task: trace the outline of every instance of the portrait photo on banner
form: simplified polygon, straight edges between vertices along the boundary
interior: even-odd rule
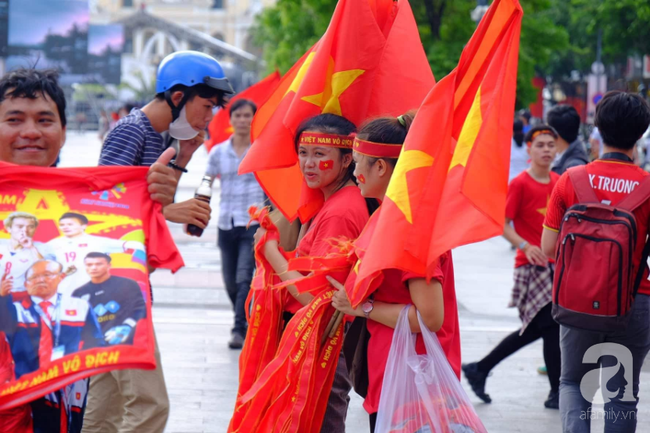
[[[87,185],[54,189],[37,189],[21,187],[13,183],[0,185],[0,408],[14,405],[16,400],[25,402],[84,377],[111,369],[128,367],[153,368],[153,339],[151,321],[151,299],[147,266],[147,255],[141,202],[146,186],[143,182],[126,182],[101,191],[90,191]]]

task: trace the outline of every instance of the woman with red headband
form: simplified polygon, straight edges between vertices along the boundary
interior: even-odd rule
[[[372,205],[368,205],[360,193],[354,181],[354,165],[352,155],[353,134],[356,128],[354,124],[343,117],[331,114],[322,114],[305,121],[296,132],[296,147],[299,159],[299,165],[307,187],[320,190],[325,200],[323,206],[311,220],[302,226],[296,251],[297,256],[322,257],[333,251],[333,240],[345,238],[351,241],[357,238],[368,220]],[[338,364],[321,431],[336,433],[345,431],[345,421],[351,385],[345,364],[341,359]],[[268,241],[263,249],[265,257],[283,282],[304,277],[297,271],[288,271],[288,262],[280,251],[276,241]],[[298,293],[296,286],[288,286],[288,291],[291,297],[285,307],[287,320],[315,297],[309,293]],[[263,237],[265,230],[260,228],[255,236],[256,242]]]
[[[418,311],[428,328],[436,333],[442,347],[456,375],[460,376],[460,343],[452,257],[449,251],[441,257],[435,274],[429,284],[423,275],[418,275],[396,269],[383,270],[383,280],[370,297],[359,308],[353,309],[343,285],[333,279],[329,279],[333,286],[340,290],[334,296],[332,304],[336,309],[348,315],[366,318],[370,336],[367,349],[368,371],[368,389],[364,407],[370,415],[371,431],[374,431],[383,381],[394,330],[401,312],[406,305],[412,305],[409,311],[409,321],[413,332],[421,332],[417,316]],[[413,115],[409,113],[397,118],[386,117],[371,121],[362,128],[355,139],[354,147],[355,173],[362,196],[383,200],[409,128],[413,120]],[[382,236],[373,232],[380,209],[371,218],[357,243],[374,235]],[[418,336],[416,346],[418,353],[426,353],[422,337]]]
[[[560,328],[551,316],[551,305],[554,265],[553,261],[545,256],[540,247],[547,204],[553,189],[560,176],[550,170],[556,154],[557,131],[547,125],[540,125],[531,129],[524,138],[531,161],[530,167],[512,180],[509,185],[506,206],[506,219],[503,236],[518,250],[515,258],[514,285],[509,306],[518,308],[523,327],[508,336],[480,361],[463,365],[463,370],[473,390],[485,403],[491,403],[491,398],[485,391],[485,384],[488,374],[497,364],[523,347],[541,338],[543,339],[543,352],[551,388],[548,398],[544,404],[546,408],[559,409],[559,389],[561,362],[559,338]]]

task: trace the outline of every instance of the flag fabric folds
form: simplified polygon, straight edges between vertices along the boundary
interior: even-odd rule
[[[376,231],[382,235],[371,238],[359,270],[352,303],[358,306],[367,296],[372,280],[379,277],[382,269],[395,268],[431,276],[440,255],[454,247],[483,240],[502,233],[503,229],[515,98],[520,29],[523,12],[517,0],[495,0],[463,51],[457,67],[434,87],[421,106],[409,132],[386,194]]]
[[[229,105],[240,99],[247,99],[252,101],[259,107],[267,101],[280,82],[280,73],[276,71],[263,79],[230,99]],[[228,105],[217,112],[208,126],[209,138],[205,143],[208,152],[216,145],[225,141],[232,135],[234,131],[230,121],[230,115]]]
[[[331,113],[344,116],[357,125],[366,119],[382,115],[399,115],[420,105],[424,97],[434,84],[434,79],[420,40],[417,25],[407,0],[340,0],[325,34],[285,75],[273,94],[257,114],[253,126],[254,143],[240,166],[240,173],[254,172],[266,193],[287,218],[292,221],[299,217],[304,222],[311,218],[321,207],[323,200],[321,192],[304,188],[294,143],[294,135],[301,122],[310,117],[323,113]]]

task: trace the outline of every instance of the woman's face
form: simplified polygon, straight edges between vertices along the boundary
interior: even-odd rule
[[[339,181],[344,171],[346,171],[352,160],[351,154],[342,155],[339,149],[337,148],[323,146],[301,145],[298,150],[299,162],[300,169],[309,188],[316,189],[326,188]]]
[[[353,156],[355,164],[355,168],[354,175],[357,179],[358,185],[361,191],[361,195],[366,198],[375,198],[382,199],[390,179],[390,173],[387,173],[388,167],[384,160],[374,160],[365,155],[353,151]]]

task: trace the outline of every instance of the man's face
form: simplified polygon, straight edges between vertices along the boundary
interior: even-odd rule
[[[86,225],[81,224],[81,222],[75,218],[64,218],[59,221],[59,228],[63,234],[67,237],[74,237],[84,233],[85,229],[86,229]]]
[[[542,167],[550,167],[555,158],[557,151],[555,138],[551,135],[547,134],[543,134],[536,137],[528,147],[528,153],[530,156],[533,163]]]
[[[62,126],[57,107],[53,100],[48,96],[40,95],[34,99],[15,97],[6,98],[0,105],[0,161],[12,163],[19,165],[29,165],[47,167],[52,165],[56,160],[65,141],[65,127]]]
[[[105,258],[86,258],[85,261],[86,271],[92,280],[99,279],[105,276],[110,272],[110,265]]]
[[[217,96],[209,99],[203,98],[198,95],[186,103],[186,116],[188,121],[193,128],[198,131],[206,129],[213,116],[213,110],[218,104]]]
[[[32,239],[35,233],[36,227],[36,223],[34,219],[30,218],[25,218],[17,217],[19,218],[14,218],[11,226],[6,228],[7,232],[9,233],[11,238],[19,243],[23,243],[27,238]]]
[[[25,286],[29,295],[38,297],[47,300],[54,296],[57,292],[58,286],[64,276],[58,263],[50,261],[42,261],[36,263],[28,270],[26,275]]]
[[[240,108],[236,110],[231,114],[230,121],[236,135],[246,136],[250,135],[251,125],[254,115],[252,107],[245,105]]]

